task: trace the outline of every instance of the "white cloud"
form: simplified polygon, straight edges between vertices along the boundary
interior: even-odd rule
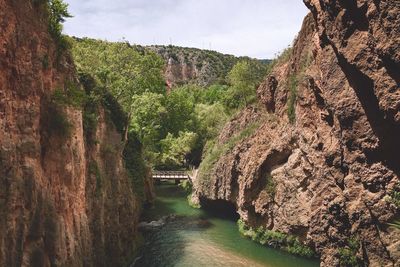
[[[68,20],[65,25],[65,32],[70,35],[105,39],[115,41],[125,38],[130,42],[144,45],[155,44],[172,44],[176,45],[212,49],[225,53],[250,56],[260,58],[272,58],[274,54],[289,45],[299,30],[307,10],[301,0],[162,0],[88,0],[84,1],[74,0],[65,0],[70,6],[70,11],[75,17]]]

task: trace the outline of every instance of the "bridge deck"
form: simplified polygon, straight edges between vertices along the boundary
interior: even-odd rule
[[[184,171],[155,171],[152,173],[152,177],[153,179],[166,180],[170,179],[173,180],[177,180],[175,179],[183,180],[190,179],[189,175]]]

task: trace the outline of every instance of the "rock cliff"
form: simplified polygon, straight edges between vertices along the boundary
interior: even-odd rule
[[[121,136],[111,119],[108,111],[104,107],[99,107],[95,125],[91,134],[95,142],[89,143],[85,137],[83,114],[83,110],[73,105],[60,105],[53,101],[56,91],[66,93],[73,91],[84,92],[76,75],[74,65],[67,51],[56,45],[48,30],[47,17],[44,1],[0,0],[0,190],[0,266],[120,266],[127,263],[133,255],[137,242],[136,228],[141,205],[137,192],[145,189],[133,186],[121,156],[124,149],[121,145]],[[146,192],[151,195],[151,188]]]
[[[149,46],[145,48],[152,50],[162,57],[166,61],[165,78],[167,83],[170,88],[178,85],[189,84],[189,83],[201,86],[208,86],[217,83],[223,84],[227,82],[226,78],[228,73],[237,62],[245,59],[250,60],[261,67],[265,68],[269,60],[259,60],[246,57],[236,57],[232,55],[228,55],[209,50],[204,50],[193,48],[189,48],[173,46]]]
[[[203,200],[224,200],[235,204],[242,220],[250,227],[264,227],[269,230],[297,236],[301,242],[313,248],[321,256],[321,266],[400,266],[400,231],[387,225],[399,216],[399,209],[390,200],[390,195],[399,183],[400,160],[397,154],[400,148],[400,90],[399,86],[400,54],[400,3],[396,1],[332,1],[304,0],[311,12],[305,19],[301,31],[295,41],[288,60],[279,60],[272,72],[258,89],[260,107],[245,110],[226,125],[217,142],[216,147],[226,147],[216,161],[207,156],[200,167],[200,172],[195,184],[194,197]]]

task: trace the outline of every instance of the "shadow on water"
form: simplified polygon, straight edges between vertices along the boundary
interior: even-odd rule
[[[232,221],[236,222],[240,217],[238,213],[236,211],[236,207],[234,204],[224,200],[214,200],[200,199],[201,206],[203,210],[205,210],[208,216],[223,219]]]

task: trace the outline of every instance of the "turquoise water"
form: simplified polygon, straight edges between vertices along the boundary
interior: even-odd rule
[[[186,267],[255,267],[259,266],[278,267],[310,267],[319,266],[319,261],[309,260],[293,256],[284,252],[262,246],[241,236],[234,220],[199,209],[193,209],[187,204],[185,192],[181,189],[173,185],[162,185],[157,187],[157,199],[154,208],[145,211],[144,217],[145,221],[157,220],[166,215],[174,214],[178,217],[170,219],[163,227],[153,230],[144,232],[145,241],[143,257],[136,262],[135,267],[167,267],[171,266]]]

